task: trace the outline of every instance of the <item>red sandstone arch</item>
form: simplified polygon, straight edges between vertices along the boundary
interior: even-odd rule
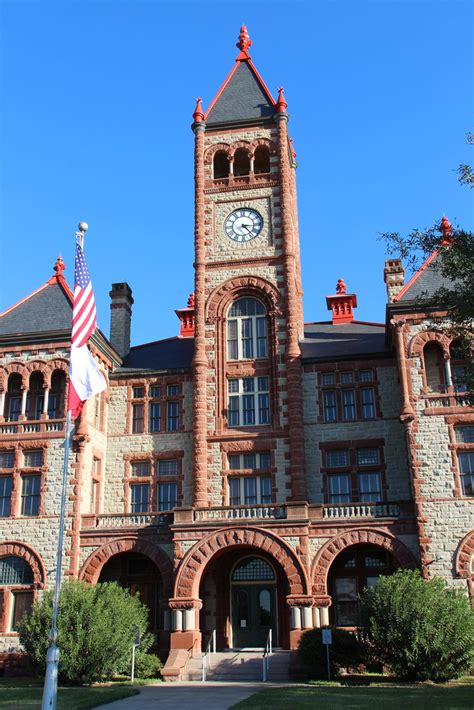
[[[264,146],[268,148],[270,156],[278,154],[275,143],[269,139],[265,138],[259,138],[253,140],[250,144],[250,149],[252,157],[255,153],[255,151],[259,146]]]
[[[422,357],[424,346],[429,342],[438,343],[442,349],[444,358],[449,360],[450,354],[450,349],[451,339],[444,333],[436,331],[424,331],[414,336],[411,340],[408,347],[408,357]]]
[[[159,570],[161,575],[163,586],[163,596],[170,596],[172,585],[173,570],[171,561],[164,551],[158,546],[149,541],[133,538],[122,538],[106,543],[97,549],[87,558],[82,567],[79,574],[79,579],[87,582],[93,584],[97,583],[104,564],[114,556],[121,553],[132,552],[143,554],[153,561]]]
[[[224,317],[228,307],[235,299],[241,296],[254,296],[263,302],[267,309],[268,315],[278,315],[282,309],[281,295],[276,287],[265,279],[254,276],[243,276],[230,279],[217,287],[209,296],[206,308],[206,323],[214,323],[217,317]]]
[[[409,549],[392,535],[382,530],[366,529],[355,529],[337,536],[326,543],[318,552],[312,565],[311,576],[313,584],[313,593],[319,595],[328,595],[327,584],[329,570],[336,557],[343,551],[352,546],[359,544],[371,544],[379,546],[390,552],[399,566],[412,568],[417,566],[417,561]]]
[[[0,368],[0,379],[2,382],[2,386],[5,391],[7,390],[9,376],[12,374],[19,374],[22,379],[22,388],[27,388],[28,386],[29,374],[24,363],[20,362],[12,362],[4,365]]]
[[[217,143],[208,148],[206,152],[205,151],[204,162],[206,165],[210,165],[213,163],[214,155],[218,152],[224,152],[229,159],[231,154],[230,146],[228,143],[220,142],[222,143]]]
[[[175,600],[181,598],[198,598],[200,581],[208,562],[218,553],[230,547],[253,548],[257,551],[263,551],[280,564],[288,579],[291,595],[306,595],[308,591],[308,581],[304,570],[295,553],[289,545],[276,535],[267,531],[263,532],[259,529],[248,527],[242,528],[223,529],[215,531],[198,542],[191,548],[183,559],[177,572],[173,596]]]
[[[45,584],[45,569],[44,564],[39,554],[34,551],[30,546],[18,541],[12,541],[10,542],[4,542],[0,543],[0,557],[9,556],[15,556],[24,559],[29,565],[33,573],[34,585],[35,589],[42,589]]]
[[[242,149],[246,150],[249,157],[251,157],[252,150],[249,141],[238,141],[230,144],[229,155],[231,160],[233,160],[236,152],[238,149]]]
[[[455,563],[455,571],[457,577],[468,579],[473,583],[474,581],[474,566],[473,562],[474,558],[474,531],[472,531],[464,537],[459,546],[456,554]]]

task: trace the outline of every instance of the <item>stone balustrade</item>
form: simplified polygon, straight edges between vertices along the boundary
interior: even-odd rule
[[[127,514],[106,514],[86,515],[82,516],[82,527],[85,529],[98,528],[105,529],[128,528],[135,528],[151,527],[172,524],[172,514],[144,513],[129,513]]]
[[[230,520],[243,519],[282,519],[286,518],[286,508],[283,506],[259,505],[253,506],[219,507],[200,509],[194,511],[194,521]]]
[[[0,423],[0,435],[11,435],[38,433],[63,432],[65,425],[65,419],[39,419],[41,420],[27,421],[19,421],[4,423]]]
[[[362,504],[330,505],[323,506],[323,519],[342,519],[365,518],[399,517],[400,513],[400,508],[398,504],[392,503],[366,503]]]

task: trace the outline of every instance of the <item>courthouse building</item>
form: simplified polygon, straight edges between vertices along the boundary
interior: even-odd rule
[[[130,347],[133,292],[127,283],[112,284],[110,338],[98,330],[89,344],[107,379],[107,391],[86,404],[72,436],[63,574],[93,583],[115,580],[139,594],[150,610],[150,624],[162,652],[201,649],[215,629],[218,649],[262,647],[271,628],[276,647],[294,649],[303,630],[330,624],[353,629],[358,624],[358,593],[397,568],[420,568],[425,576],[441,575],[448,583],[472,593],[474,538],[473,528],[474,412],[463,396],[463,365],[454,342],[420,308],[419,298],[442,285],[434,254],[407,283],[398,258],[381,265],[387,289],[387,306],[380,305],[380,324],[356,320],[357,298],[335,272],[335,292],[327,297],[328,321],[305,322],[303,316],[295,160],[282,88],[275,101],[252,61],[248,33],[241,28],[237,59],[207,111],[198,100],[194,114],[195,284],[186,306],[177,309],[177,331],[168,338]],[[39,593],[53,585],[62,469],[72,298],[60,257],[45,283],[0,315],[0,654],[4,664],[12,662],[20,649],[15,625]],[[451,227],[445,219],[441,227],[448,236]]]

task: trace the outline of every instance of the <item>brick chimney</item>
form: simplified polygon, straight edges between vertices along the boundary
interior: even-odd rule
[[[356,294],[350,294],[346,293],[347,289],[344,279],[340,278],[337,283],[336,288],[336,294],[331,295],[326,297],[327,308],[332,311],[332,324],[351,323],[354,319],[353,309],[357,307],[357,298]]]
[[[386,285],[387,295],[388,302],[391,304],[404,286],[404,277],[405,273],[401,260],[397,258],[398,259],[388,259],[385,261],[384,276],[384,281]]]
[[[131,289],[127,283],[114,283],[109,294],[111,301],[110,342],[122,358],[128,354],[130,349],[130,339],[131,325],[132,305],[134,302]]]

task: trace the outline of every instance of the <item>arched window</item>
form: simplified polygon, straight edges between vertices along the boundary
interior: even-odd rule
[[[261,558],[257,557],[246,558],[235,567],[232,576],[232,582],[253,581],[275,581],[275,574],[270,564]]]
[[[61,370],[55,370],[52,375],[51,380],[51,384],[48,403],[48,418],[53,419],[64,417],[64,407],[65,397],[66,377],[65,372]]]
[[[15,631],[19,622],[26,611],[29,611],[32,605],[34,596],[33,587],[34,578],[32,570],[29,564],[20,557],[11,555],[9,556],[0,557],[0,606],[4,611],[3,632]]]
[[[250,171],[250,160],[248,152],[245,148],[240,148],[236,150],[234,157],[234,167],[233,172],[234,176],[241,176],[248,175]]]
[[[425,345],[423,353],[426,381],[428,392],[445,392],[445,377],[443,351],[440,345],[435,342],[429,342]]]
[[[21,412],[22,388],[22,379],[20,375],[16,373],[10,375],[8,382],[5,407],[6,421],[17,421]]]
[[[229,173],[229,162],[227,154],[223,151],[219,151],[214,155],[213,164],[213,175],[214,179],[228,177]]]
[[[29,388],[27,397],[26,414],[27,419],[32,420],[36,420],[40,419],[43,409],[44,397],[43,376],[41,372],[36,371],[31,374],[29,381]]]
[[[267,322],[266,308],[258,299],[245,297],[235,301],[229,309],[227,323],[227,351],[229,360],[237,360],[267,357],[268,351]]]
[[[261,174],[270,172],[270,157],[269,150],[267,146],[258,146],[255,152],[254,166],[254,170],[255,174]]]

